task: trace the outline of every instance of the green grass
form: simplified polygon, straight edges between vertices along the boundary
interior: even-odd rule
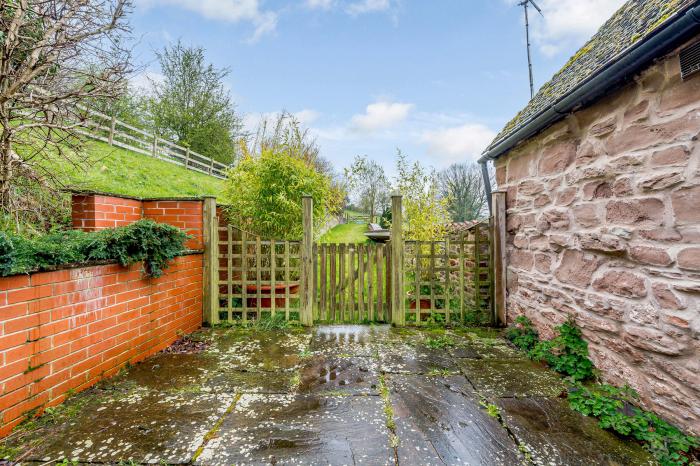
[[[323,243],[366,243],[370,241],[364,234],[367,230],[367,224],[356,224],[350,223],[348,224],[342,224],[338,225],[327,232],[321,237],[320,242]]]
[[[90,166],[78,168],[66,161],[53,159],[45,163],[71,188],[89,190],[140,197],[194,197],[206,195],[219,196],[223,188],[223,180],[199,173],[171,163],[133,152],[111,146],[101,142],[89,142],[87,146],[90,160]]]

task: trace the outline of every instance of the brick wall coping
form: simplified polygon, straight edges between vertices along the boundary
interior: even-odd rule
[[[191,196],[179,197],[175,196],[157,197],[140,197],[128,195],[91,190],[69,189],[65,192],[76,195],[90,195],[112,197],[132,200],[149,202],[150,201],[201,201],[208,198],[217,198],[214,196]]]
[[[38,273],[44,273],[70,269],[83,268],[98,266],[118,264],[117,260],[110,259],[108,260],[96,260],[84,262],[70,263],[45,267],[47,268],[33,270],[25,273],[20,273],[12,275],[0,276],[0,283],[3,279],[26,275],[31,276]],[[200,255],[204,253],[204,249],[194,249],[184,251],[176,257],[180,257],[192,255]]]

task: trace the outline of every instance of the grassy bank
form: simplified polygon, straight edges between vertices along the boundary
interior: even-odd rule
[[[218,196],[223,188],[223,181],[213,177],[196,172],[174,164],[98,142],[89,142],[88,149],[90,164],[86,167],[77,167],[65,160],[52,160],[45,163],[67,185],[75,189],[92,190],[141,197],[159,197],[178,196],[187,197],[207,195]]]

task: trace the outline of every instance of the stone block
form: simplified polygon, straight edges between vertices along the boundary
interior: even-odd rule
[[[677,260],[678,264],[678,267],[682,269],[696,271],[700,271],[700,247],[691,247],[681,250],[678,254]]]
[[[588,200],[608,198],[612,197],[613,193],[612,188],[610,182],[602,180],[598,180],[587,183],[583,186],[583,199]]]
[[[680,145],[678,146],[674,146],[663,150],[655,151],[652,155],[650,162],[651,166],[655,167],[664,166],[683,166],[687,165],[690,155],[690,151],[688,147],[684,145]]]
[[[570,141],[566,141],[557,143],[545,148],[541,154],[538,166],[538,176],[544,176],[562,173],[572,164],[576,157],[577,143]]]
[[[687,223],[700,222],[700,185],[684,188],[683,188],[672,193],[671,198],[675,219],[677,223]]]
[[[581,251],[573,250],[568,249],[564,252],[560,263],[555,273],[555,277],[561,282],[583,287],[587,287],[591,282],[594,273],[601,266],[601,260],[596,256],[592,254],[587,254]]]
[[[646,191],[650,191],[663,190],[683,182],[685,178],[683,174],[679,172],[670,172],[668,173],[656,174],[639,181],[639,188]]]
[[[632,259],[643,264],[662,266],[667,266],[673,263],[673,261],[668,253],[665,249],[647,245],[640,244],[630,247],[629,254]]]
[[[635,347],[640,349],[671,356],[679,356],[688,346],[687,339],[677,339],[670,337],[663,332],[654,328],[638,326],[625,326],[623,333],[623,340]]]
[[[664,209],[664,204],[660,199],[652,198],[644,198],[646,199],[628,200],[616,200],[608,202],[606,206],[606,220],[611,223],[615,224],[634,225],[641,223],[655,225],[660,225],[663,223]]]
[[[622,270],[609,270],[593,282],[593,288],[598,291],[611,293],[618,296],[630,298],[640,298],[647,295],[646,283],[646,279],[642,276],[630,271]]]
[[[582,249],[586,250],[610,253],[624,253],[626,250],[626,243],[618,237],[610,234],[592,233],[582,233],[577,235]]]

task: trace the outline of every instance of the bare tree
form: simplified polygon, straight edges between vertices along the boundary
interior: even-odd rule
[[[345,169],[345,174],[348,186],[352,194],[357,200],[360,207],[370,215],[370,222],[373,222],[376,214],[381,212],[384,206],[388,204],[390,187],[389,182],[385,174],[383,167],[373,160],[369,160],[366,156],[356,156],[354,162],[350,167]]]
[[[478,164],[470,163],[461,163],[452,165],[439,173],[440,195],[448,200],[448,209],[453,221],[460,222],[478,219],[486,215],[487,202],[482,173]]]
[[[84,139],[82,135],[86,128],[85,106],[97,101],[111,102],[125,90],[130,55],[127,44],[128,28],[125,18],[131,7],[131,0],[1,0],[0,10],[0,210],[18,216],[36,211],[35,199],[31,198],[37,187],[53,190],[61,185],[47,159],[58,158],[75,165],[84,164],[87,160],[83,148]]]

